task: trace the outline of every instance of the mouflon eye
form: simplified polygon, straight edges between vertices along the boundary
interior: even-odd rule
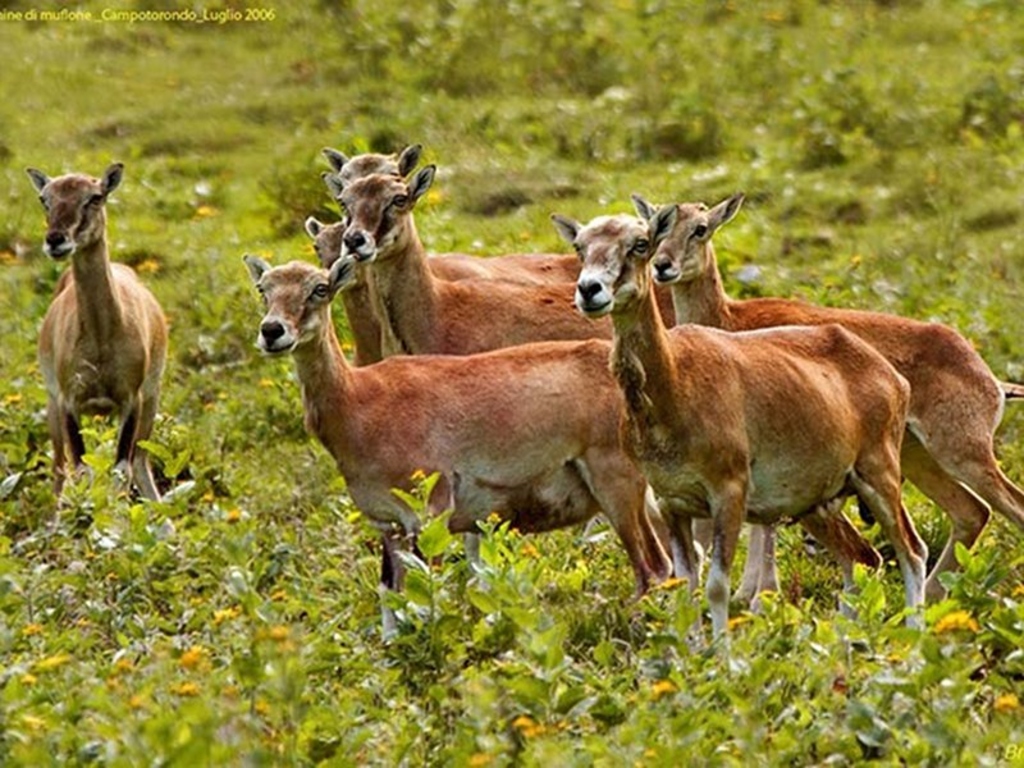
[[[701,238],[705,236],[708,228],[705,224],[702,223],[695,226],[693,233],[693,237],[697,238]]]

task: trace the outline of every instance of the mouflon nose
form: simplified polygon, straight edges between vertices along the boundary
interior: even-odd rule
[[[51,231],[46,234],[45,240],[46,245],[53,249],[59,248],[66,244],[67,240],[67,236],[64,232]]]
[[[265,320],[260,327],[260,333],[266,342],[273,342],[281,338],[285,333],[285,329],[282,323],[277,320]]]
[[[361,231],[357,230],[346,234],[343,239],[344,244],[349,251],[356,252],[366,244],[367,240],[366,235]]]
[[[656,279],[664,279],[671,276],[672,268],[671,262],[658,262],[653,265],[655,273]]]
[[[593,280],[586,281],[580,281],[577,286],[577,290],[582,300],[588,303],[601,291],[602,287],[599,281]]]

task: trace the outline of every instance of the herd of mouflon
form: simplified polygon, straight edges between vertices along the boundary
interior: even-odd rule
[[[550,219],[574,253],[492,255],[426,254],[412,211],[434,182],[435,166],[420,167],[418,144],[393,155],[323,152],[332,168],[321,176],[344,216],[338,222],[305,221],[319,261],[277,265],[247,254],[243,261],[265,305],[256,343],[265,354],[293,356],[308,429],[334,457],[354,503],[381,533],[381,586],[402,589],[403,551],[414,553],[422,519],[391,490],[411,487],[417,475],[438,474],[426,503],[432,514],[450,510],[449,529],[464,534],[468,557],[476,558],[478,524],[494,514],[523,532],[543,532],[606,517],[623,543],[640,593],[674,574],[696,589],[709,553],[704,585],[714,637],[725,639],[730,596],[749,602],[776,585],[774,524],[796,520],[837,559],[849,590],[855,562],[878,568],[882,558],[842,511],[850,495],[877,520],[895,553],[905,586],[907,624],[919,627],[923,602],[943,596],[939,574],[956,567],[955,545],[974,545],[994,508],[1024,530],[1024,493],[998,468],[993,437],[1007,400],[1024,398],[1024,386],[997,380],[968,340],[949,327],[876,312],[818,306],[787,299],[732,300],[724,291],[711,239],[738,212],[742,193],[709,207],[700,203],[656,205],[634,195],[635,215],[604,215],[585,223],[554,213]],[[124,167],[115,162],[97,179],[76,172],[52,178],[36,168],[27,170],[48,217],[43,252],[55,259],[71,258],[42,324],[38,344],[58,497],[69,473],[85,472],[81,416],[114,414],[119,422],[115,467],[118,482],[152,501],[160,498],[144,447],[153,429],[167,349],[168,329],[158,301],[130,268],[108,260],[105,202],[122,180]],[[926,549],[900,499],[904,477],[951,517],[951,533],[929,574]],[[751,525],[743,583],[731,594],[729,576],[743,523]],[[330,311],[335,297],[344,307],[355,348],[351,363],[342,352]],[[398,618],[382,600],[383,632],[395,633]]]

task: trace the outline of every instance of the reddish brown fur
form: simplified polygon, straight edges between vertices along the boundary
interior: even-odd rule
[[[101,181],[76,173],[52,179],[32,168],[28,171],[48,212],[46,251],[55,258],[71,255],[72,267],[60,277],[53,301],[44,319],[39,340],[39,358],[47,389],[47,414],[54,451],[54,481],[59,495],[65,479],[65,454],[69,451],[75,469],[82,469],[83,444],[79,429],[81,415],[116,413],[122,421],[117,454],[118,470],[132,477],[145,497],[158,498],[145,451],[135,445],[150,436],[156,412],[167,342],[166,322],[158,303],[128,266],[108,262],[103,203],[121,179],[121,165],[110,166]]]
[[[376,315],[382,326],[382,351],[386,357],[392,354],[470,354],[540,340],[610,338],[610,324],[591,325],[573,311],[571,285],[521,285],[489,280],[446,281],[435,279],[428,266],[426,253],[416,231],[411,208],[433,180],[433,166],[420,170],[410,184],[392,176],[374,175],[359,179],[346,187],[340,199],[348,214],[343,254],[373,264],[372,292]]]
[[[944,592],[937,575],[957,567],[954,552],[956,541],[972,547],[989,519],[989,511],[979,498],[1024,529],[1024,494],[1000,471],[994,453],[994,432],[1002,416],[1004,396],[1018,397],[1019,385],[999,383],[970,343],[950,327],[874,312],[814,306],[799,301],[771,298],[739,301],[728,298],[723,288],[711,239],[717,228],[732,218],[743,200],[739,194],[709,209],[701,204],[678,204],[677,222],[654,257],[655,274],[671,280],[678,320],[736,331],[791,325],[841,324],[877,349],[910,382],[911,398],[901,465],[906,477],[949,514],[953,522],[952,533],[926,584],[928,598],[939,598]]]
[[[329,311],[330,296],[351,276],[352,264],[342,260],[328,273],[298,261],[272,269],[258,258],[245,258],[266,302],[268,310],[261,326],[260,346],[273,353],[291,352],[296,362],[308,427],[334,457],[356,505],[389,536],[393,526],[413,537],[420,526],[417,518],[392,492],[393,488],[410,488],[410,476],[417,470],[442,473],[430,503],[433,511],[455,508],[449,524],[453,531],[471,531],[493,511],[526,530],[541,531],[578,523],[603,510],[619,534],[636,572],[638,592],[644,591],[652,578],[663,575],[668,566],[645,513],[645,482],[617,441],[622,399],[606,368],[610,345],[601,341],[537,344],[468,357],[396,357],[371,366],[350,368],[340,351]]]
[[[579,272],[579,261],[576,256],[564,254],[510,254],[498,256],[484,257],[460,253],[429,254],[428,264],[433,276],[441,280],[454,281],[477,278],[497,279],[520,284],[574,284]],[[346,226],[342,221],[329,224],[307,219],[306,231],[314,240],[314,247],[322,267],[328,270],[341,255],[342,241]],[[670,302],[672,296],[666,292]]]
[[[428,260],[411,215],[415,202],[428,188],[434,175],[432,166],[419,171],[410,183],[384,175],[367,176],[348,185],[339,199],[348,213],[344,241],[354,244],[343,249],[359,261],[372,262],[374,307],[377,319],[387,318],[382,324],[383,354],[468,354],[540,340],[610,338],[609,323],[587,323],[572,310],[572,284],[523,284],[491,279],[460,279],[457,283],[437,278],[433,260]],[[465,260],[459,268],[445,263],[451,274],[464,274]],[[521,265],[533,263],[529,256],[519,255],[513,263]],[[502,271],[509,268],[497,258],[479,260],[497,263]],[[393,203],[398,199],[406,201],[402,207]]]
[[[533,285],[570,285],[575,282],[579,269],[579,259],[573,255],[557,254],[512,254],[484,257],[460,253],[432,254],[427,263],[431,274],[438,280],[453,282],[475,278]],[[390,175],[404,178],[413,170],[419,159],[421,148],[416,144],[395,155],[366,154],[350,158],[336,150],[325,148],[324,152],[335,173],[324,175],[332,195],[340,201],[346,187],[356,180],[372,175]],[[368,276],[362,274],[342,297],[355,345],[355,361],[358,366],[381,360],[381,327],[374,313]],[[306,222],[306,231],[314,240],[314,246],[322,267],[328,270],[341,255],[342,241],[346,226],[345,221],[327,225],[310,218]],[[665,318],[673,317],[671,297],[667,291],[659,291],[659,302]]]
[[[601,217],[586,226],[555,216],[557,228],[585,256],[577,293],[577,305],[588,315],[612,314],[615,334],[611,365],[627,404],[625,441],[669,511],[677,538],[680,571],[695,584],[696,572],[690,518],[710,515],[714,521],[714,552],[707,590],[716,635],[723,635],[726,626],[730,568],[742,520],[770,523],[784,517],[801,517],[853,491],[875,512],[894,545],[903,570],[908,606],[919,605],[923,586],[925,549],[901,506],[898,459],[909,394],[907,384],[877,352],[838,325],[734,334],[690,325],[666,330],[654,303],[647,263],[676,213],[669,210],[650,225],[630,217]],[[871,550],[848,525],[833,530],[837,517],[813,528],[841,561],[849,584],[851,560]]]
[[[553,284],[572,285],[578,275],[579,261],[572,255],[514,254],[486,258],[456,253],[431,255],[426,261],[431,273],[437,279],[452,282],[475,278],[496,280],[524,284]],[[381,328],[374,315],[369,283],[371,270],[361,268],[355,284],[341,295],[355,347],[355,365],[365,365],[383,359],[380,349]],[[311,218],[306,220],[306,231],[314,240],[314,247],[321,265],[328,270],[340,256],[345,223],[324,224]],[[670,303],[671,297],[667,291],[663,293]]]

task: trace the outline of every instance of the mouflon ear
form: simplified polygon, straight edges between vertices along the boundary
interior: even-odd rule
[[[648,221],[651,242],[650,249],[652,253],[656,250],[658,246],[671,232],[674,226],[678,216],[678,208],[674,205],[665,205],[656,210],[654,214]]]
[[[346,155],[339,151],[329,147],[322,148],[322,153],[328,162],[334,172],[340,172],[349,159]]]
[[[259,283],[264,273],[271,269],[270,264],[263,259],[254,255],[247,254],[243,256],[243,260],[247,268],[251,278],[255,284]]]
[[[118,162],[110,165],[105,171],[101,180],[102,193],[106,197],[119,186],[123,178],[124,167],[123,163]]]
[[[410,201],[414,203],[420,199],[428,190],[433,182],[436,170],[436,165],[428,165],[416,173],[409,185],[409,191]]]
[[[709,226],[709,231],[712,233],[722,225],[730,221],[738,212],[745,198],[743,192],[739,192],[714,206],[708,214]]]
[[[304,230],[313,240],[322,232],[326,225],[321,222],[313,216],[309,216],[304,223]]]
[[[398,171],[399,175],[405,178],[415,169],[419,162],[422,154],[422,145],[418,144],[414,144],[403,149],[399,156],[398,163]]]
[[[578,221],[553,212],[550,217],[554,225],[556,230],[563,239],[571,245],[575,245],[575,241],[578,234],[582,227]]]
[[[321,177],[325,184],[332,198],[336,200],[339,198],[344,190],[344,185],[338,176],[331,172],[326,171],[321,173]]]
[[[46,185],[50,182],[50,177],[40,170],[33,168],[27,168],[26,171],[37,191],[41,192]]]
[[[652,218],[658,207],[647,200],[638,194],[635,193],[631,195],[635,210],[638,216],[648,222]]]

